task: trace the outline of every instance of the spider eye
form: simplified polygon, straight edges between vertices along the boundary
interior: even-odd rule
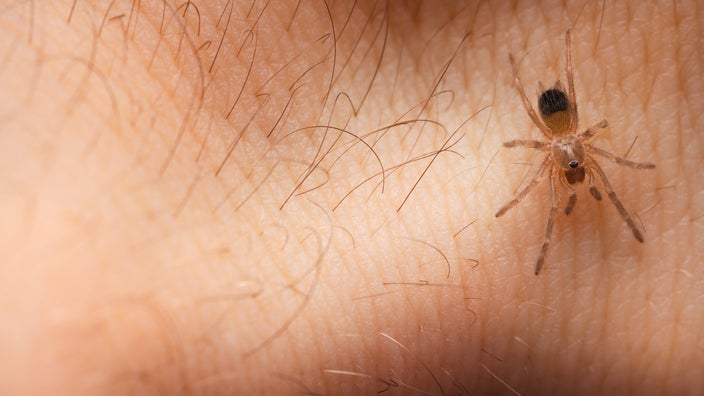
[[[569,164],[568,164],[570,168],[574,168],[573,169],[578,167],[579,166],[579,162],[577,161],[570,161]]]

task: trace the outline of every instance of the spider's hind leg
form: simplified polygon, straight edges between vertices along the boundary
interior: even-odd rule
[[[552,138],[552,132],[541,120],[538,116],[527,97],[518,73],[518,68],[515,60],[511,54],[509,54],[509,60],[511,64],[513,75],[514,85],[518,92],[522,102],[525,110],[533,122],[547,138]]]
[[[565,35],[566,57],[566,71],[568,87],[568,95],[570,107],[571,121],[570,128],[571,132],[575,132],[578,124],[578,114],[574,84],[574,77],[571,56],[571,43],[570,30],[567,30]]]

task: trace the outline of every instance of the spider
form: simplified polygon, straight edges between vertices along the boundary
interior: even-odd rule
[[[528,115],[547,140],[514,140],[503,143],[505,147],[524,147],[542,151],[546,154],[539,167],[537,173],[527,186],[497,212],[494,216],[499,217],[515,206],[535,188],[547,173],[550,177],[552,204],[549,214],[543,243],[535,267],[535,275],[539,274],[549,247],[560,200],[558,193],[558,182],[566,188],[569,197],[564,211],[567,216],[572,212],[577,200],[575,188],[577,184],[587,181],[590,194],[599,202],[602,197],[594,182],[595,173],[600,180],[607,195],[633,234],[636,240],[642,243],[644,239],[641,232],[615,193],[604,172],[594,159],[595,155],[625,166],[638,169],[652,169],[656,166],[651,163],[639,163],[622,158],[587,143],[601,129],[609,125],[605,119],[583,131],[578,132],[578,115],[571,60],[571,48],[570,31],[567,30],[565,40],[566,44],[566,71],[568,86],[567,93],[559,80],[547,90],[539,82],[540,95],[538,101],[539,117],[535,112],[524,91],[513,56],[509,54],[513,75],[513,81]]]

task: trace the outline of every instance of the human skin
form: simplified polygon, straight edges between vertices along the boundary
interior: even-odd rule
[[[0,192],[0,394],[374,394],[385,389],[388,394],[701,394],[704,390],[704,317],[703,218],[704,93],[701,12],[697,3],[589,3],[566,6],[558,2],[504,4],[346,1],[322,2],[221,3],[196,1],[189,5],[120,1],[110,2],[37,2],[8,5],[0,14],[0,119]],[[610,122],[593,143],[615,154],[658,165],[654,170],[634,170],[599,159],[616,193],[644,231],[645,243],[638,243],[607,198],[597,203],[582,186],[572,215],[559,214],[543,272],[533,275],[551,202],[547,180],[500,219],[493,215],[532,177],[542,156],[533,150],[502,148],[504,140],[542,138],[524,110],[512,82],[508,53],[515,55],[528,96],[535,101],[538,81],[566,83],[564,32],[572,28],[572,53],[581,129],[606,119]]]

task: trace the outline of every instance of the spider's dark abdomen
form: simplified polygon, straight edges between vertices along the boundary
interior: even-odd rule
[[[551,88],[542,93],[539,98],[538,103],[540,114],[548,116],[558,112],[565,111],[569,109],[569,102],[565,93],[559,89]]]

